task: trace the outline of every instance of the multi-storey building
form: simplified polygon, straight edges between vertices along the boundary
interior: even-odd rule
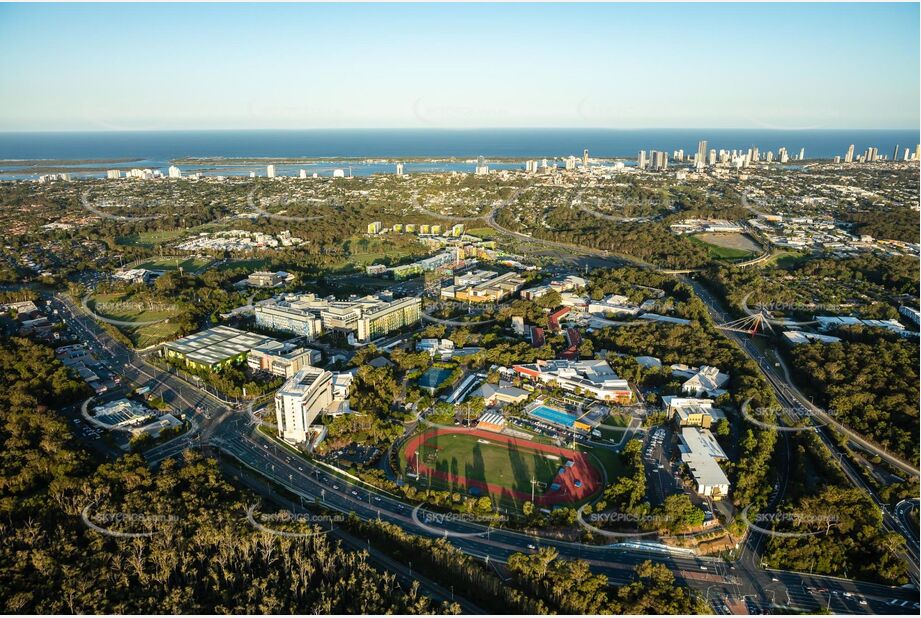
[[[325,411],[333,401],[332,386],[333,373],[319,368],[307,367],[300,370],[287,380],[275,395],[275,406],[278,437],[293,444],[307,442],[309,429],[319,415]]]

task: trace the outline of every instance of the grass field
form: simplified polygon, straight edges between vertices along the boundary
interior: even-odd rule
[[[206,258],[154,258],[137,265],[135,268],[143,268],[148,270],[177,271],[180,267],[187,273],[197,271],[204,268],[210,264],[213,260]]]
[[[267,270],[272,271],[279,270],[273,267],[274,260],[267,258],[254,258],[248,259],[229,260],[219,265],[217,269],[222,271],[236,269],[243,269],[255,271],[263,271]]]
[[[532,493],[532,478],[536,483],[534,493],[538,504],[571,504],[586,500],[600,488],[600,472],[580,454],[546,445],[520,440],[509,443],[506,437],[481,431],[474,433],[429,430],[410,443],[400,454],[401,467],[406,474],[416,472],[416,451],[421,473],[417,482],[418,486],[459,492],[466,495],[489,495],[496,504],[518,509],[525,500],[530,500]],[[561,476],[558,471],[570,458],[577,462]],[[553,482],[560,482],[567,487],[555,493],[547,490]],[[577,479],[581,487],[572,485]]]
[[[174,337],[178,329],[178,324],[164,321],[151,324],[142,323],[158,320],[167,320],[177,317],[180,313],[178,309],[167,306],[150,308],[144,307],[139,303],[133,303],[124,294],[99,294],[89,300],[88,305],[97,315],[114,320],[139,323],[138,326],[115,325],[117,329],[127,336],[136,348],[143,348],[168,338]]]
[[[117,237],[117,244],[124,245],[150,247],[177,240],[188,233],[188,230],[182,229],[177,229],[173,230],[164,230],[145,232]]]
[[[714,259],[741,259],[750,257],[757,253],[758,247],[746,236],[742,234],[697,234],[689,237],[692,242],[706,248]]]

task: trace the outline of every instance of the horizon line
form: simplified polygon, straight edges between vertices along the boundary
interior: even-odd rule
[[[455,131],[459,132],[474,131],[623,131],[672,131],[676,130],[687,131],[728,131],[755,130],[769,132],[810,132],[833,131],[918,131],[921,135],[921,127],[827,127],[823,128],[809,127],[801,128],[751,127],[641,127],[635,128],[613,127],[580,127],[548,126],[542,127],[526,126],[516,127],[512,126],[496,127],[341,127],[321,128],[317,127],[307,128],[176,128],[154,129],[59,129],[45,130],[41,129],[11,130],[0,130],[0,135],[34,134],[89,133],[169,133],[192,132],[271,132],[334,131]]]

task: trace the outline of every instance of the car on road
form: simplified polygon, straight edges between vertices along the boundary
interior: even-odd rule
[[[527,547],[528,549],[532,550],[536,550],[536,546],[532,544],[528,544]]]

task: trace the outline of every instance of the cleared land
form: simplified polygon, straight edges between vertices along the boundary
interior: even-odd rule
[[[539,505],[574,504],[589,498],[601,489],[601,473],[585,453],[578,452],[485,431],[430,429],[410,439],[400,455],[404,472],[411,473],[419,472],[418,485],[458,491],[471,495],[488,495],[496,502],[518,507],[532,496],[532,479],[537,482],[534,487],[535,503]],[[553,483],[560,485],[557,489],[550,488]],[[565,465],[568,460],[574,462],[570,467]]]
[[[705,246],[713,257],[719,259],[737,259],[749,257],[761,251],[760,247],[748,235],[739,233],[701,233],[690,236],[691,241]]]

